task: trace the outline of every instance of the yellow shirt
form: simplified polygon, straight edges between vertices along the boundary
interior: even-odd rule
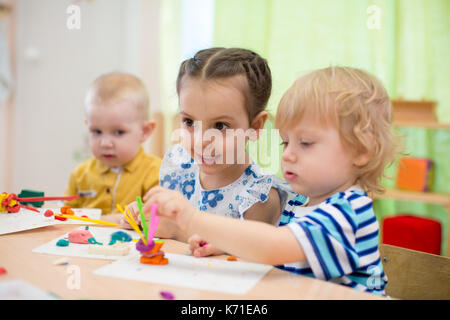
[[[137,195],[143,197],[149,189],[159,184],[159,171],[161,164],[161,159],[155,156],[146,154],[141,146],[139,151],[132,161],[122,167],[116,168],[110,168],[94,157],[78,165],[71,175],[65,194],[72,195],[79,194],[80,197],[65,204],[73,208],[98,208],[102,209],[102,214],[107,214],[118,211],[115,204],[120,204],[122,207],[136,200]]]

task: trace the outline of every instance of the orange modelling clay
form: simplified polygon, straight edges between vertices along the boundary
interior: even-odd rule
[[[141,254],[140,262],[143,264],[162,265],[168,264],[168,259],[164,257],[165,253],[161,249],[164,243],[165,242],[159,241],[154,241],[153,236],[156,230],[156,228],[159,222],[159,218],[156,214],[157,208],[157,204],[152,204],[151,209],[151,220],[150,230],[148,236],[148,240],[145,241],[141,234],[141,238],[136,244],[136,248]]]
[[[62,206],[60,209],[61,214],[68,215],[74,215],[74,211],[68,206]],[[67,219],[68,218],[60,217],[55,215],[54,218],[57,220],[66,221]]]
[[[62,206],[60,210],[61,212],[61,214],[72,215],[74,215],[74,211],[68,206]]]
[[[233,256],[230,256],[226,259],[229,261],[237,261],[237,258]]]
[[[168,264],[168,259],[164,257],[164,253],[161,249],[164,243],[160,242],[152,241],[146,245],[143,242],[141,238],[136,244],[136,248],[141,254],[140,263],[144,264],[163,265]]]
[[[140,261],[142,264],[146,264],[163,265],[168,264],[168,259],[164,257],[164,252],[160,250],[164,243],[161,242],[157,243],[156,241],[154,246],[150,251],[144,252],[142,254]]]

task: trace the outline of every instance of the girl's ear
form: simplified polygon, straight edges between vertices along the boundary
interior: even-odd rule
[[[145,121],[142,125],[142,130],[141,143],[145,141],[150,136],[154,129],[156,125],[156,122],[154,121]]]
[[[258,138],[260,133],[260,131],[259,130],[264,128],[265,122],[267,121],[268,117],[268,112],[264,111],[262,111],[256,115],[252,121],[251,126],[251,128],[257,132],[256,138]]]

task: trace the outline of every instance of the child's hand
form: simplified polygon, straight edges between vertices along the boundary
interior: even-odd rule
[[[185,230],[188,228],[189,223],[196,213],[196,210],[190,203],[181,193],[158,186],[151,189],[144,197],[145,204],[144,207],[144,213],[148,214],[154,202],[158,205],[157,213],[159,216],[166,217],[176,222],[180,229]]]
[[[193,235],[188,239],[189,247],[192,253],[195,257],[202,257],[214,255],[218,255],[225,254],[225,252],[219,249],[208,243],[198,235]]]
[[[138,219],[139,215],[138,207],[136,201],[135,201],[126,206],[127,208],[128,206],[128,213],[129,211],[138,225],[140,224],[140,220]],[[122,215],[121,214],[120,222],[120,226],[127,229],[133,229],[131,225],[128,222],[126,218]],[[127,214],[127,210],[125,207],[125,211]]]

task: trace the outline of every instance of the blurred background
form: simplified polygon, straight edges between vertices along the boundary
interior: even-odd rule
[[[296,78],[314,69],[336,65],[347,65],[364,69],[376,75],[384,84],[392,99],[403,99],[417,102],[430,101],[434,103],[433,124],[417,121],[394,127],[403,138],[408,156],[433,160],[435,177],[424,199],[422,191],[377,200],[375,208],[378,219],[405,213],[437,220],[442,226],[442,252],[446,252],[450,182],[450,85],[450,1],[446,0],[126,0],[0,0],[0,133],[0,191],[19,193],[21,189],[42,190],[47,195],[63,195],[71,170],[90,155],[87,143],[87,130],[84,124],[83,101],[88,84],[101,74],[115,70],[133,73],[143,79],[149,91],[151,115],[158,121],[158,130],[144,146],[147,151],[161,156],[170,144],[170,134],[176,120],[177,104],[175,81],[180,63],[200,49],[215,46],[248,48],[257,52],[268,60],[273,76],[273,89],[268,109],[273,115],[283,93]],[[385,179],[385,186],[395,190],[398,165],[394,165],[385,172],[393,179]],[[255,160],[267,165],[267,155],[254,155]]]

